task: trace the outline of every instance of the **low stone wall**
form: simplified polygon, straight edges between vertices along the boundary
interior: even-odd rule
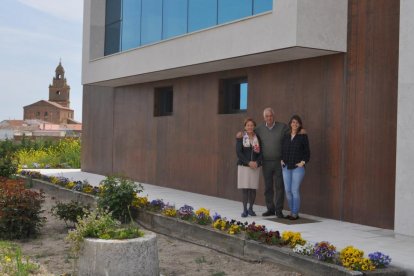
[[[270,246],[254,241],[246,239],[241,235],[231,235],[208,226],[203,226],[176,219],[152,212],[139,210],[137,216],[137,222],[143,225],[147,228],[153,231],[214,249],[224,253],[250,261],[269,261],[292,268],[306,275],[313,275],[317,276],[324,275],[364,275],[364,273],[357,271],[352,271],[340,266],[319,261],[313,258],[294,253],[290,248],[274,246]],[[391,267],[386,269],[381,269],[365,274],[386,275],[405,275],[405,273],[399,269]]]
[[[151,212],[144,210],[137,210],[134,214],[137,218],[137,222],[152,231],[197,244],[203,246],[240,258],[251,261],[270,261],[296,270],[306,275],[377,275],[390,275],[401,276],[406,275],[405,271],[392,266],[385,269],[378,269],[372,272],[367,272],[351,271],[340,266],[319,261],[314,258],[301,255],[295,253],[289,248],[274,246],[270,246],[250,240],[245,239],[243,235],[231,235],[208,226],[203,226],[191,223],[186,221],[164,216],[160,214]],[[33,179],[31,181],[33,188],[39,189],[61,200],[77,200],[81,202],[96,205],[96,197],[86,194],[73,191],[41,180]]]

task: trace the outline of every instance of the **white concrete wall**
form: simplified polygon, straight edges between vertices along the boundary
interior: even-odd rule
[[[13,139],[14,135],[14,131],[9,129],[0,129],[0,140]]]
[[[82,83],[88,84],[125,77],[145,74],[180,68],[197,64],[206,64],[212,62],[229,59],[233,62],[235,58],[300,46],[338,52],[346,52],[347,0],[274,0],[273,7],[273,12],[263,14],[240,20],[236,22],[214,27],[127,51],[103,57],[103,29],[105,8],[102,0],[85,0],[84,9],[83,64]]]
[[[414,236],[414,154],[414,129],[413,125],[414,119],[414,27],[414,1],[410,0],[401,0],[400,5],[400,30],[399,63],[398,103],[397,136],[397,153],[396,176],[395,213],[395,232]]]
[[[348,1],[346,0],[298,0],[297,39],[297,45],[300,46],[319,49],[336,49],[343,52],[346,52],[347,42],[347,19]]]

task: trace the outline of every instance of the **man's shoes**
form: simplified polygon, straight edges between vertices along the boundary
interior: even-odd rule
[[[299,218],[299,216],[297,215],[295,216],[288,216],[289,218],[287,219],[292,220],[298,220]]]
[[[242,216],[243,218],[248,216],[248,212],[246,211],[245,211],[241,214],[241,218]]]
[[[262,214],[262,216],[266,217],[269,216],[273,216],[275,214],[274,211],[267,210],[267,211]]]
[[[277,215],[276,213],[277,218],[283,219],[287,217],[282,213],[278,213]]]
[[[251,209],[248,210],[248,215],[252,216],[256,216],[256,213]]]

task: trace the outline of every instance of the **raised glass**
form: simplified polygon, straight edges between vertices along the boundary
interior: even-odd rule
[[[105,24],[110,24],[118,21],[121,20],[122,1],[120,0],[107,0],[106,3],[106,11]]]
[[[106,55],[152,43],[198,30],[204,29],[250,16],[256,14],[272,10],[273,0],[106,0],[105,35],[105,55]]]
[[[253,11],[252,0],[218,0],[218,24],[220,24],[232,21],[246,17],[251,16]]]
[[[163,25],[162,38],[165,39],[187,33],[187,14],[188,0],[163,0]]]
[[[253,5],[253,14],[257,14],[262,13],[267,11],[271,11],[272,9],[273,0],[254,0]]]
[[[121,23],[120,21],[109,25],[106,25],[105,30],[105,46],[104,55],[108,55],[119,52],[120,50],[120,33]]]
[[[162,39],[162,0],[142,0],[142,4],[141,27],[141,45],[152,43],[158,41]]]
[[[188,5],[189,9],[188,16],[188,32],[194,31],[207,28],[213,26],[217,24],[217,0],[187,0],[189,1]]]
[[[140,42],[141,20],[141,0],[123,0],[122,19],[122,42],[121,44],[122,50],[125,50],[138,47],[142,44]]]

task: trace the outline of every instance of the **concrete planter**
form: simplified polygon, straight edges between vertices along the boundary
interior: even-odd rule
[[[384,269],[379,269],[373,272],[361,272],[348,270],[341,266],[320,261],[314,258],[294,253],[290,248],[275,246],[271,246],[247,239],[244,235],[230,235],[222,231],[214,229],[210,226],[203,226],[178,219],[164,216],[160,214],[138,209],[137,217],[137,221],[153,231],[204,246],[250,261],[270,261],[286,267],[293,268],[305,275],[390,275],[399,276],[405,275],[405,272],[398,268],[392,267]]]
[[[144,237],[134,239],[122,240],[85,239],[78,261],[78,274],[81,276],[86,275],[103,276],[112,275],[127,276],[131,275],[154,276],[159,276],[159,265],[156,235],[146,230]]]

